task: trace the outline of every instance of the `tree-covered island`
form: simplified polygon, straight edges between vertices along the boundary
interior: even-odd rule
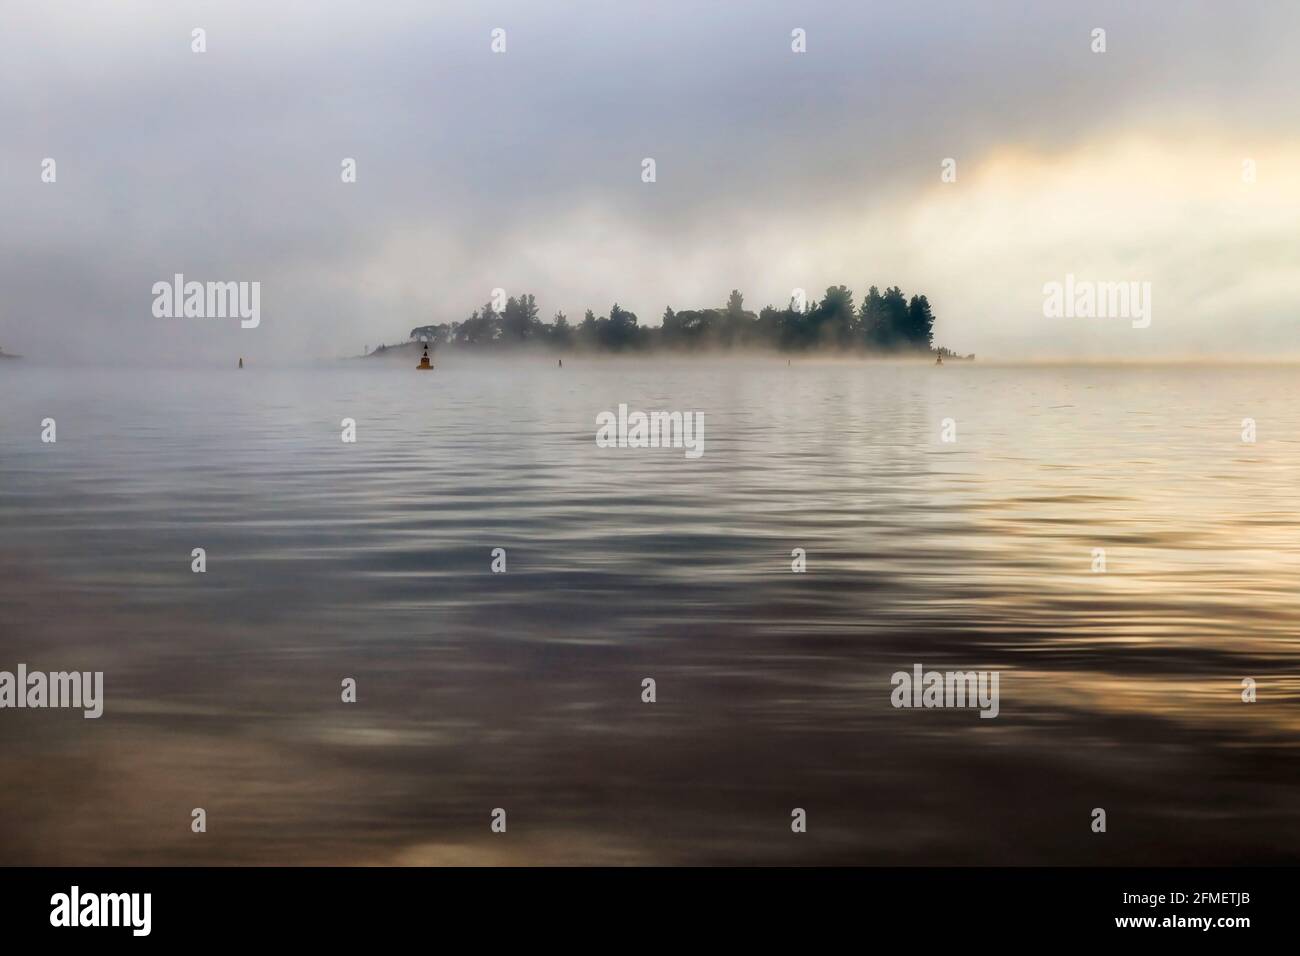
[[[421,326],[411,329],[408,343],[470,351],[496,351],[532,345],[562,351],[634,352],[663,351],[692,353],[713,350],[743,349],[806,352],[866,353],[882,355],[970,358],[933,345],[934,315],[926,295],[913,295],[909,300],[896,285],[882,292],[873,285],[859,306],[855,306],[853,291],[842,285],[829,287],[820,301],[800,306],[794,299],[783,309],[767,306],[757,313],[745,308],[742,293],[733,289],[724,307],[676,311],[668,306],[658,327],[639,325],[637,315],[614,304],[606,317],[587,310],[582,320],[574,325],[563,312],[557,312],[549,324],[541,320],[534,295],[510,296],[499,310],[487,303],[462,321]],[[372,356],[391,350],[382,346]]]

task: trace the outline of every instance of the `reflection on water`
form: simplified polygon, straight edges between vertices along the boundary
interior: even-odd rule
[[[0,370],[0,668],[104,670],[106,714],[96,722],[69,711],[0,710],[0,863],[1198,863],[1294,861],[1299,850],[1300,378],[1292,368],[1016,368],[783,362],[568,361],[440,365],[432,376],[396,368],[176,373]],[[889,675],[912,667],[1001,671],[1001,716],[981,721],[973,710],[893,710]],[[595,416],[618,405],[705,413],[705,455],[595,447]],[[508,809],[508,834],[489,833],[491,808]],[[790,808],[808,809],[808,833],[790,833]],[[1109,833],[1090,833],[1091,808],[1107,808]],[[342,678],[357,678],[359,703],[340,703]],[[1259,703],[1240,702],[1242,677],[1258,680]],[[190,833],[191,808],[207,809],[208,833]],[[807,549],[808,573],[790,573],[792,548]],[[192,548],[207,549],[207,574],[190,573]],[[489,572],[494,547],[507,549],[508,573]],[[57,444],[39,442],[44,417],[57,419]],[[656,678],[658,702],[641,703],[641,678]],[[941,419],[956,420],[957,442],[939,442]],[[357,443],[340,441],[342,418],[357,420]],[[1257,444],[1240,441],[1245,417],[1258,421]],[[1094,548],[1106,549],[1107,574],[1092,574]]]

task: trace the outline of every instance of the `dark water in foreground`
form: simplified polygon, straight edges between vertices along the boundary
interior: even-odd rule
[[[1300,376],[1295,368],[1022,368],[786,363],[585,362],[574,357],[561,372],[548,363],[302,371],[76,372],[0,366],[0,668],[104,670],[106,711],[97,722],[67,710],[0,710],[0,863],[1158,863],[1295,862],[1300,853]],[[912,668],[1000,670],[1000,715],[890,707],[890,674]],[[618,406],[704,412],[706,451],[597,449],[594,416]],[[791,807],[807,809],[808,833],[790,833]],[[359,703],[340,702],[342,678],[358,680]],[[1258,703],[1240,702],[1242,677],[1258,680]],[[494,807],[507,808],[508,833],[489,833]],[[189,832],[193,807],[207,809],[208,833]],[[207,574],[190,573],[192,548],[207,549]],[[340,442],[341,418],[357,419],[357,443]],[[1090,832],[1092,808],[1107,809],[1108,833]],[[508,573],[489,572],[494,547],[507,549]],[[642,677],[657,680],[657,704],[640,702]],[[57,419],[57,444],[39,442],[44,417]],[[790,573],[794,547],[807,549],[808,573]],[[1258,443],[1241,442],[1242,418],[1258,422]],[[1107,573],[1092,574],[1093,548],[1106,549]],[[938,441],[946,417],[956,419],[957,442]]]

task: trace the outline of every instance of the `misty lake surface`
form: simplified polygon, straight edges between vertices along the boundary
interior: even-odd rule
[[[104,716],[90,721],[74,710],[0,709],[0,864],[283,863],[1200,864],[1295,862],[1300,855],[1300,372],[1293,367],[903,365],[797,359],[604,360],[575,357],[439,362],[432,374],[360,360],[318,370],[147,371],[0,366],[0,669],[104,671]],[[983,720],[974,709],[894,709],[891,674],[923,668],[1000,672],[1000,714]],[[704,413],[704,451],[597,448],[596,415],[631,408]],[[508,811],[507,833],[489,831],[493,808]],[[807,833],[791,833],[792,809],[807,810]],[[57,420],[57,442],[41,443],[42,419]],[[206,810],[207,833],[191,833],[191,811]],[[1106,809],[1107,833],[1091,832],[1093,808]],[[206,549],[207,572],[191,572],[192,549]],[[342,418],[356,419],[356,443],[341,441]],[[492,549],[506,549],[507,572],[492,573]],[[356,679],[357,702],[341,702],[343,679]],[[1242,679],[1257,681],[1257,702],[1242,702]],[[655,679],[657,701],[642,703],[642,679]],[[791,572],[795,548],[806,551],[807,572]],[[1241,441],[1245,418],[1256,421],[1257,441]]]

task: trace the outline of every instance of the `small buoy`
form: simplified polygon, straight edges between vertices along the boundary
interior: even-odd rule
[[[417,366],[417,370],[432,370],[433,367],[430,362],[427,343],[424,346],[423,353],[419,365]]]
[[[238,368],[242,369],[244,367],[244,363],[242,357],[240,357],[238,365]]]
[[[558,367],[561,368],[563,367],[562,359],[558,360]]]

